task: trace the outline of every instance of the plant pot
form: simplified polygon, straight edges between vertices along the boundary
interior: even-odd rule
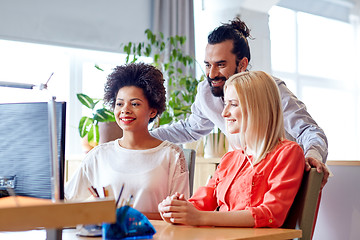
[[[86,134],[86,136],[82,138],[82,143],[81,141],[82,148],[85,154],[87,153],[93,148],[98,145],[96,142],[88,142],[88,137]]]
[[[228,145],[228,143],[224,134],[220,132],[221,133],[211,133],[204,138],[204,158],[219,158],[223,156],[227,151]]]
[[[98,145],[104,143],[115,140],[122,137],[123,133],[122,129],[118,126],[116,122],[100,122],[98,123],[99,129],[99,143],[94,142],[90,142],[89,144],[88,140],[87,135],[83,138],[82,139],[82,147],[84,152],[87,153],[93,148]]]
[[[203,156],[204,154],[204,147],[203,138],[200,138],[199,140],[191,142],[189,142],[182,144],[184,149],[194,149],[196,151],[196,155],[199,156]]]
[[[123,132],[116,122],[100,122],[98,123],[99,129],[99,136],[100,136],[99,140],[99,144],[105,143],[111,141],[121,138],[123,136]]]

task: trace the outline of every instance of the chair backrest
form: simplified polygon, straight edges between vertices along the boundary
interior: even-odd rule
[[[193,149],[183,149],[184,154],[186,159],[189,172],[189,180],[190,192],[190,196],[192,196],[193,192],[194,175],[195,167],[196,151]]]
[[[322,180],[323,176],[323,173],[318,173],[314,167],[309,171],[305,171],[301,185],[299,190],[296,196],[293,204],[284,223],[283,228],[294,228],[302,230],[302,236],[301,240],[311,240],[313,227],[320,190]]]

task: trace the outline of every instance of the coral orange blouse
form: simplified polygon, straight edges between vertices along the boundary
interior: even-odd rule
[[[284,221],[300,186],[304,170],[305,162],[303,150],[297,143],[287,140],[282,140],[272,152],[268,153],[264,159],[253,168],[242,151],[238,150],[232,151],[224,155],[213,177],[206,186],[199,188],[196,192],[189,200],[198,210],[211,211],[216,210],[219,206],[219,211],[249,210],[255,220],[255,227],[281,227]],[[248,160],[253,161],[250,155]]]

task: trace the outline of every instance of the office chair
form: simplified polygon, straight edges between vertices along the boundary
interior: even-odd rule
[[[322,180],[323,176],[323,173],[318,173],[315,168],[311,168],[311,170],[307,172],[307,171],[304,172],[303,179],[300,188],[290,209],[287,217],[282,227],[285,228],[294,228],[302,230],[302,236],[301,240],[311,240],[312,236],[312,233],[316,211],[320,190]]]
[[[194,175],[195,167],[196,151],[193,149],[183,149],[184,154],[186,159],[189,172],[189,180],[190,192],[190,196],[192,196],[193,192]]]

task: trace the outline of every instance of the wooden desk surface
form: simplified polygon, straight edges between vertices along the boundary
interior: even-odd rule
[[[189,240],[193,239],[200,240],[206,240],[217,239],[215,240],[237,239],[241,240],[245,239],[268,240],[274,240],[298,238],[302,236],[302,230],[274,228],[236,228],[214,227],[196,227],[175,225],[169,224],[161,220],[150,220],[157,232],[153,237],[154,240],[182,240],[186,239]],[[94,238],[78,237],[75,235],[76,229],[65,229],[63,232],[63,240],[79,240],[102,239],[100,238]]]
[[[156,229],[157,233],[153,237],[154,240],[183,240],[185,239],[190,240],[194,239],[199,240],[209,240],[213,239],[220,240],[246,240],[244,239],[253,240],[277,240],[297,238],[302,236],[301,230],[290,229],[272,228],[235,228],[213,227],[197,227],[174,225],[169,224],[161,220],[151,220],[151,222]],[[0,239],[44,239],[46,238],[46,234],[44,230],[31,230],[33,231],[19,232],[0,232]],[[62,240],[98,240],[103,239],[100,237],[80,237],[76,236],[76,229],[63,229]]]

